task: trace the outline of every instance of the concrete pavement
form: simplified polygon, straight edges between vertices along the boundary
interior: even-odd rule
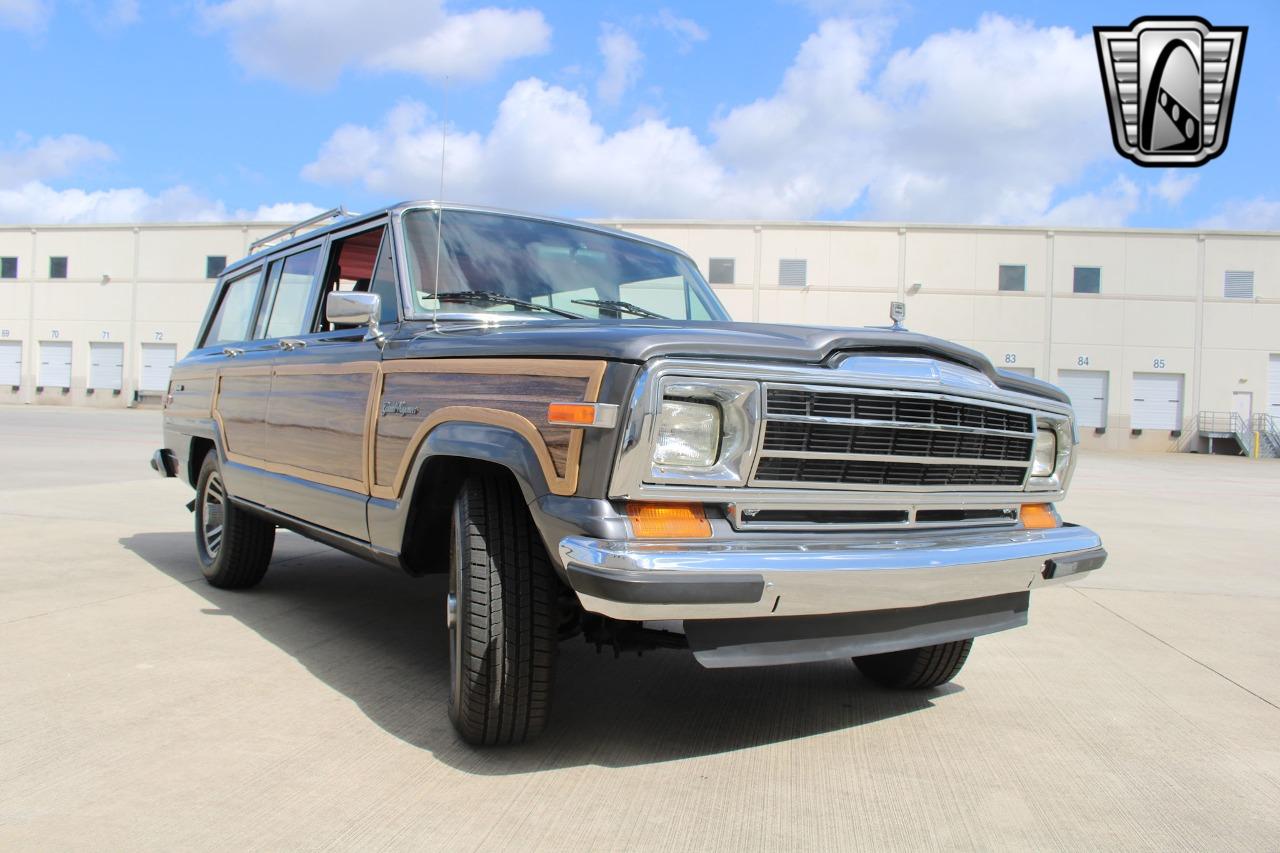
[[[906,695],[875,688],[842,663],[752,670],[703,671],[686,653],[664,652],[613,659],[576,640],[563,646],[551,727],[539,741],[522,748],[477,751],[456,741],[446,717],[447,662],[442,581],[400,577],[282,532],[271,571],[259,589],[234,594],[207,587],[195,565],[186,485],[154,477],[145,462],[160,439],[157,413],[0,407],[0,846],[6,849],[355,848],[690,850],[746,848],[1276,850],[1280,823],[1280,462],[1180,455],[1091,455],[1083,457],[1065,516],[1100,529],[1113,558],[1103,571],[1075,585],[1036,593],[1029,627],[979,640],[954,685]]]

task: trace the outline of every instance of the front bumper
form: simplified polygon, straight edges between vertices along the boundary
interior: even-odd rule
[[[691,620],[822,615],[905,609],[1018,593],[1083,575],[1100,567],[1107,557],[1098,535],[1085,527],[1067,526],[1053,529],[922,532],[896,536],[862,534],[802,540],[793,535],[725,540],[654,542],[621,541],[569,536],[559,542],[560,555],[569,580],[586,610],[622,620]]]

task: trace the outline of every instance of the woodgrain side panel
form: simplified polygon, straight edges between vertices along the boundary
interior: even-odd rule
[[[336,374],[318,366],[313,373],[276,371],[272,384],[267,429],[266,458],[277,464],[363,482],[365,475],[365,428],[371,388],[377,367],[358,372]]]
[[[209,417],[212,409],[214,391],[217,380],[216,371],[203,374],[196,374],[176,376],[171,384],[172,399],[165,408],[166,415],[175,418],[191,418],[200,419]]]
[[[219,377],[215,405],[221,424],[226,452],[253,458],[266,458],[266,420],[271,381],[270,366],[260,368],[243,368],[227,370]]]
[[[501,426],[519,433],[534,451],[551,492],[564,496],[576,492],[583,430],[550,424],[545,420],[548,402],[596,402],[607,363],[595,360],[503,358],[468,359],[411,359],[382,362],[382,385],[375,397],[375,410],[370,413],[375,439],[371,460],[371,495],[382,498],[401,498],[416,452],[430,431],[440,424],[451,422],[485,423]],[[389,414],[380,414],[385,404]]]
[[[532,424],[546,446],[556,477],[565,477],[572,437],[578,430],[547,424],[546,417],[548,403],[585,400],[588,382],[586,377],[541,376],[456,373],[402,373],[385,375],[382,401],[402,403],[418,409],[411,417],[392,414],[379,416],[375,458],[375,484],[389,486],[394,485],[403,461],[414,448],[410,445],[421,424],[442,409],[460,407],[505,411],[519,416]]]

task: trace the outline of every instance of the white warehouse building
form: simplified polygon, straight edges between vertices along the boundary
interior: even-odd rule
[[[1085,446],[1145,450],[1204,449],[1205,412],[1223,413],[1214,429],[1224,438],[1232,423],[1262,430],[1280,423],[1280,233],[918,225],[892,223],[609,220],[610,225],[673,244],[690,253],[736,320],[847,326],[886,324],[890,301],[906,302],[908,328],[968,344],[1002,367],[1056,382],[1071,394]],[[216,276],[225,264],[246,254],[250,243],[285,223],[197,223],[83,226],[0,226],[0,402],[28,404],[134,405],[159,399],[166,390],[170,365],[191,349]]]

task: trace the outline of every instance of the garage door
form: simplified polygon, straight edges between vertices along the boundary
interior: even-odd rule
[[[171,344],[145,344],[141,345],[142,362],[139,389],[145,392],[166,392],[168,388],[171,370],[176,360],[176,346]]]
[[[1132,427],[1136,429],[1161,429],[1176,430],[1181,428],[1183,376],[1179,374],[1134,373]]]
[[[72,344],[68,342],[54,342],[46,341],[39,344],[39,356],[40,360],[37,381],[37,385],[49,388],[69,388],[71,383]]]
[[[122,386],[123,364],[123,343],[90,343],[90,359],[89,388],[108,390],[120,390]]]
[[[21,384],[22,359],[22,344],[18,341],[5,341],[0,343],[0,386],[17,386]]]
[[[1107,371],[1060,370],[1058,376],[1059,384],[1068,395],[1076,415],[1078,426],[1095,428],[1107,426],[1107,403],[1109,379]]]
[[[1272,354],[1269,359],[1267,407],[1266,411],[1273,419],[1280,419],[1280,354]]]
[[[1024,376],[1034,378],[1035,374],[1034,368],[1030,367],[1006,367],[1008,368],[1001,368],[1007,372]]]

